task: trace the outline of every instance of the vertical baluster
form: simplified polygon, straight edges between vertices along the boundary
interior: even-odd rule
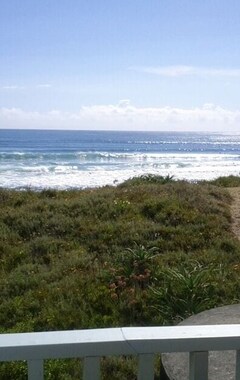
[[[240,380],[240,352],[238,349],[236,352],[236,374],[235,378],[236,380]]]
[[[43,380],[44,378],[43,360],[29,360],[28,363],[28,380]]]
[[[138,375],[137,379],[140,380],[154,380],[154,355],[150,354],[141,354],[140,356],[139,354],[138,365]]]
[[[86,357],[84,360],[83,379],[84,380],[100,380],[100,358],[98,357]]]
[[[208,380],[208,352],[192,352],[190,353],[189,362],[189,379],[192,380]]]

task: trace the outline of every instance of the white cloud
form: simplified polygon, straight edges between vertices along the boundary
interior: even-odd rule
[[[26,89],[24,90],[41,89],[47,89],[52,87],[52,85],[47,83],[42,83],[44,84],[38,84],[34,86],[29,86],[11,85],[7,85],[0,87],[1,90],[21,90]]]
[[[19,90],[24,89],[24,86],[12,85],[8,85],[0,87],[4,90]]]
[[[130,104],[130,100],[128,99],[122,99],[124,100],[120,100],[118,104],[119,107],[124,108],[128,107]]]
[[[174,107],[137,107],[125,101],[121,101],[116,105],[102,105],[82,106],[78,112],[67,112],[59,110],[54,110],[47,112],[31,112],[16,108],[4,108],[0,109],[0,124],[1,128],[30,128],[53,129],[63,129],[116,130],[157,130],[162,131],[166,130],[179,131],[240,131],[240,110],[230,110],[211,104],[206,104],[201,107],[186,109]]]
[[[162,66],[150,67],[135,67],[129,68],[132,70],[145,73],[151,74],[168,77],[191,76],[214,77],[240,77],[240,69],[213,68],[179,65],[180,66]]]

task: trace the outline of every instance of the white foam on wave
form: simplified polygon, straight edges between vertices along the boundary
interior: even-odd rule
[[[207,154],[155,154],[138,156],[139,160],[134,160],[130,159],[123,163],[117,164],[113,162],[109,165],[104,165],[100,163],[96,163],[90,166],[82,165],[48,165],[20,167],[15,166],[6,170],[0,167],[0,186],[10,188],[24,188],[29,187],[35,189],[51,188],[60,189],[96,187],[100,187],[106,185],[112,185],[120,183],[132,177],[151,173],[152,174],[165,176],[170,175],[177,179],[183,179],[191,181],[200,180],[208,180],[216,178],[220,176],[236,175],[240,175],[240,160],[238,156],[231,155]]]

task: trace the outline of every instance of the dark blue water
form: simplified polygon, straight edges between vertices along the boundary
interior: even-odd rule
[[[86,152],[90,151],[109,152],[183,152],[229,153],[236,152],[240,153],[240,135],[234,135],[210,134],[203,133],[147,132],[85,131],[54,131],[32,130],[0,130],[0,146],[1,152],[17,151],[30,152],[70,152],[81,151]]]

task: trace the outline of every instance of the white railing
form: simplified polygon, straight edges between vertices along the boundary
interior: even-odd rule
[[[204,326],[192,326],[117,328],[86,330],[9,334],[0,334],[0,361],[9,361],[26,360],[28,364],[28,380],[43,380],[44,376],[43,363],[45,359],[74,358],[84,358],[84,365],[83,376],[84,380],[100,380],[100,358],[104,356],[125,355],[131,355],[138,356],[138,380],[154,380],[154,355],[159,353],[190,352],[189,369],[189,380],[208,380],[208,351],[237,350],[236,361],[236,379],[240,380],[240,325],[206,325]]]

